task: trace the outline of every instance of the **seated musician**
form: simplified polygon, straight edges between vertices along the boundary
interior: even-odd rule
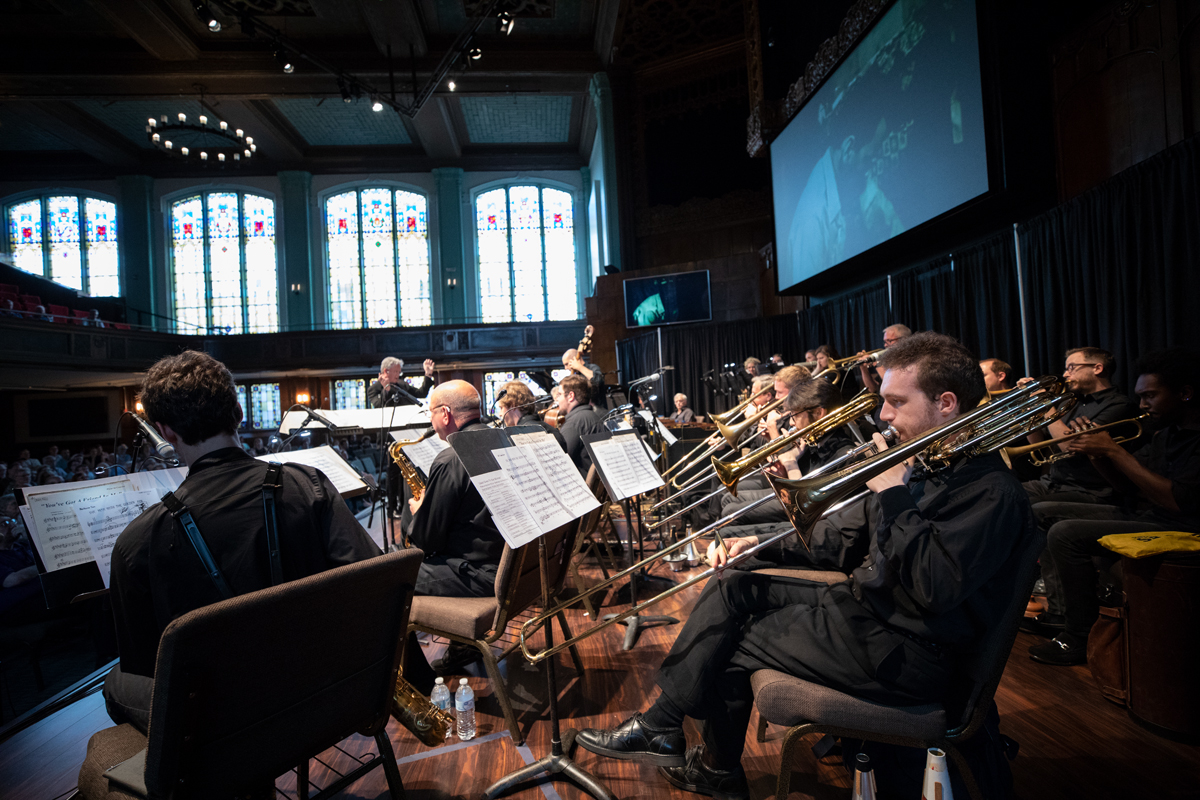
[[[799,479],[846,453],[854,447],[854,443],[843,427],[829,432],[810,447],[803,443],[778,455],[778,464],[788,478]],[[785,413],[791,413],[793,427],[801,429],[809,426],[842,404],[837,388],[827,382],[818,380],[803,383],[788,395],[784,405]],[[787,517],[781,504],[777,498],[740,515],[736,526],[730,526],[721,531],[730,556],[735,555],[758,543],[757,533],[762,525],[773,523],[786,525]],[[774,491],[769,488],[743,488],[740,484],[737,498],[726,492],[720,498],[720,511],[716,518],[723,518],[735,513]],[[715,563],[717,547],[715,541],[708,549],[708,561]],[[779,526],[771,525],[763,532],[771,532]]]
[[[514,380],[505,383],[499,388],[503,396],[496,402],[501,410],[501,422],[505,427],[532,426],[540,427],[555,438],[564,451],[568,448],[561,432],[556,428],[540,419],[535,412],[535,399],[529,387],[521,381]]]
[[[408,501],[413,518],[408,528],[408,539],[426,554],[414,589],[417,595],[464,597],[486,597],[494,594],[496,574],[504,544],[488,510],[453,448],[446,448],[437,455],[431,464],[423,498]],[[488,428],[481,420],[480,397],[475,388],[465,381],[454,380],[436,387],[430,395],[431,424],[440,439],[446,440],[451,433]],[[420,649],[411,635],[405,654],[404,676],[415,686],[427,693],[432,689],[434,678],[423,659],[414,657]],[[445,659],[432,666],[445,672],[478,654],[473,647],[451,647]]]
[[[688,406],[688,399],[686,395],[681,393],[676,393],[673,399],[675,407],[675,412],[670,415],[669,419],[674,422],[680,424],[684,424],[692,422],[695,416],[693,411]]]
[[[224,365],[203,352],[187,351],[158,361],[147,372],[140,396],[147,418],[190,469],[188,476],[173,494],[190,514],[232,594],[242,594],[272,586],[263,489],[269,466],[246,453],[237,435],[242,416],[233,379]],[[147,728],[158,644],[168,624],[185,613],[222,600],[225,596],[205,569],[180,520],[161,502],[144,511],[119,535],[112,554],[110,587],[121,663],[106,676],[104,696],[114,722],[128,722],[144,732]],[[283,465],[275,505],[282,581],[290,581],[378,555],[379,551],[328,479],[319,470],[299,464]]]
[[[1054,639],[1029,648],[1032,659],[1057,666],[1085,663],[1088,633],[1098,616],[1097,576],[1092,557],[1111,553],[1100,545],[1097,539],[1110,534],[1155,531],[1200,532],[1200,405],[1193,400],[1200,385],[1200,353],[1191,349],[1175,348],[1147,355],[1137,365],[1136,391],[1143,412],[1151,414],[1140,449],[1131,453],[1115,442],[1107,430],[1080,436],[1062,444],[1068,451],[1088,456],[1089,463],[1114,486],[1134,492],[1138,501],[1134,508],[1095,503],[1059,503],[1039,520],[1048,530],[1048,548],[1061,583],[1065,607],[1065,629]]]
[[[425,398],[434,384],[435,363],[430,359],[425,359],[423,366],[424,377],[421,387],[413,387],[403,381],[401,374],[404,364],[403,360],[388,356],[382,361],[379,376],[368,386],[366,397],[368,405],[373,408],[389,406],[417,405],[417,398]]]
[[[582,376],[588,383],[590,401],[594,409],[603,408],[606,403],[606,386],[603,370],[596,364],[584,361],[577,349],[573,348],[563,352],[562,363],[564,368],[571,370],[572,374]]]
[[[1096,424],[1105,424],[1135,416],[1134,405],[1111,384],[1116,362],[1112,353],[1092,346],[1070,349],[1066,354],[1063,376],[1069,390],[1077,395],[1079,401],[1075,408],[1060,420],[1028,435],[1028,442],[1035,443],[1066,435],[1080,426],[1080,420],[1085,418]],[[1045,528],[1043,520],[1062,518],[1061,503],[1109,503],[1114,501],[1114,489],[1086,458],[1071,458],[1054,462],[1041,477],[1023,484],[1033,504],[1035,515]],[[1061,586],[1050,553],[1046,551],[1040,561],[1047,602],[1047,610],[1022,624],[1022,630],[1043,635],[1054,635],[1063,628],[1065,610]],[[1017,383],[1021,387],[1032,379],[1023,377]]]
[[[890,325],[883,330],[883,348],[889,348],[905,338],[912,335],[912,331],[908,326],[898,323]],[[859,377],[864,388],[872,392],[879,392],[880,383],[877,367],[871,364],[863,364],[859,366],[860,373]],[[867,356],[867,351],[859,351],[859,358]]]
[[[708,583],[656,677],[661,693],[651,707],[609,730],[582,730],[575,741],[591,752],[657,764],[668,782],[685,790],[734,800],[749,796],[740,760],[752,707],[751,673],[771,668],[889,706],[943,701],[955,674],[959,654],[971,648],[997,623],[1015,595],[1019,556],[1038,533],[1025,493],[997,453],[958,461],[933,478],[903,462],[865,482],[873,494],[814,525],[810,551],[794,561],[853,572],[847,581],[831,585],[730,569]],[[975,408],[986,393],[976,358],[951,337],[922,332],[891,348],[882,360],[884,415],[906,442]],[[686,715],[703,721],[703,743],[688,751],[682,727]]]
[[[997,358],[989,358],[979,361],[980,368],[983,373],[986,386],[989,396],[999,395],[1007,392],[1015,388],[1011,385],[1009,376],[1013,374],[1011,365]]]
[[[771,376],[775,400],[787,397],[789,393],[802,384],[811,380],[812,374],[806,367],[792,365],[784,368]],[[784,413],[776,408],[759,424],[760,441],[764,443],[778,437],[781,433],[779,427],[780,420]]]
[[[582,440],[583,436],[604,431],[600,415],[589,405],[589,383],[580,375],[569,375],[560,382],[563,394],[559,404],[559,428],[566,443],[567,453],[585,477],[592,463]]]

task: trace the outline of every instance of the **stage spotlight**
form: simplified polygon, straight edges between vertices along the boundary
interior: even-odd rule
[[[194,9],[200,20],[205,23],[211,33],[219,33],[222,28],[221,24],[214,16],[207,3],[199,2],[194,3]]]
[[[513,16],[510,12],[505,11],[498,14],[498,32],[505,35],[510,35],[515,25],[515,20]]]
[[[383,109],[383,105],[378,99],[374,99],[372,106],[372,110],[375,112],[381,112]]]
[[[294,64],[283,49],[275,52],[274,56],[279,63],[284,73],[289,74],[294,73]]]
[[[456,90],[457,86],[454,80],[452,78],[447,85],[449,90],[452,92]]]

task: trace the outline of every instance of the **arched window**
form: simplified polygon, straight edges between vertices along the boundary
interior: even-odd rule
[[[16,266],[27,272],[44,277],[92,296],[116,296],[120,295],[116,203],[85,195],[65,194],[47,194],[10,205],[7,209],[10,248]]]
[[[572,196],[568,191],[531,185],[514,185],[486,191],[478,195],[475,201],[480,307],[483,322],[537,321],[578,319],[579,314]]]
[[[278,331],[279,323],[274,201],[266,197],[233,191],[213,191],[194,195],[172,202],[170,209],[174,314],[182,332],[209,330],[234,334]]]
[[[327,268],[331,327],[337,329],[372,327],[420,326],[432,324],[432,313],[427,201],[423,195],[400,189],[373,187],[343,192],[328,198],[325,203],[325,224],[327,239]]]

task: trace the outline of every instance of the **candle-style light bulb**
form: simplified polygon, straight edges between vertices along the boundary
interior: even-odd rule
[[[179,122],[183,123],[186,122],[186,114],[182,112],[178,114],[178,118]]]
[[[227,122],[222,120],[219,124],[220,129],[224,131],[228,129],[228,124]]]
[[[199,115],[199,121],[202,126],[206,126],[208,120],[207,116],[203,115]]]

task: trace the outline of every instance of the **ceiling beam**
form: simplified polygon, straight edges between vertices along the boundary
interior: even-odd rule
[[[150,54],[163,61],[184,61],[197,59],[200,53],[199,49],[178,19],[162,4],[147,0],[88,0],[89,4],[115,26],[129,35]]]
[[[386,57],[390,54],[392,58],[408,58],[410,44],[416,57],[424,57],[428,51],[428,46],[419,15],[411,0],[394,0],[384,4],[376,0],[357,0],[360,12],[381,55]]]
[[[594,38],[594,50],[601,63],[606,67],[612,63],[615,53],[615,48],[618,44],[617,35],[619,28],[623,21],[625,10],[623,6],[628,6],[628,0],[597,0],[596,7]]]
[[[126,137],[112,130],[69,103],[36,100],[38,101],[13,101],[4,103],[5,110],[33,125],[51,133],[103,163],[122,168],[130,168],[140,164],[147,151],[134,144]]]
[[[433,159],[459,159],[462,154],[461,144],[447,109],[447,99],[440,97],[434,97],[426,104],[412,121],[412,126],[415,130],[417,139],[427,156]]]
[[[224,118],[233,120],[236,109],[237,118],[248,120],[244,125],[248,134],[253,136],[265,156],[274,161],[283,162],[295,162],[303,159],[306,143],[274,105],[264,100],[235,100],[226,98],[222,100],[220,106]]]

